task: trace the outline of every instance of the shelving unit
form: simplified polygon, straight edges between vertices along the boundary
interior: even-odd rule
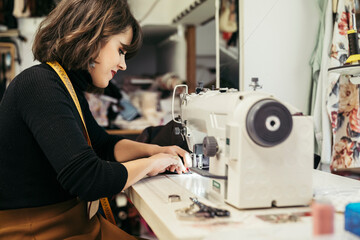
[[[127,61],[127,70],[114,78],[121,88],[123,82],[136,76],[147,77],[159,76],[168,73],[175,73],[181,80],[185,80],[189,88],[189,92],[194,92],[196,87],[196,26],[202,24],[215,16],[215,0],[191,0],[175,2],[169,4],[168,0],[156,0],[143,3],[137,0],[130,0],[130,5],[134,10],[134,17],[141,20],[140,23],[143,33],[143,46],[135,57]],[[110,130],[111,133],[118,134],[127,134],[121,131]],[[161,17],[158,13],[166,11]],[[128,128],[125,126],[121,126],[119,122],[119,127]],[[181,18],[176,17],[180,14]],[[164,8],[169,7],[169,9]]]
[[[214,18],[215,14],[215,0],[195,0],[195,1],[182,11],[174,18],[172,22],[175,24],[194,25],[200,25],[208,21],[213,18]]]
[[[9,29],[11,30],[4,31],[0,31],[0,37],[18,37],[19,35],[19,30],[17,29]]]
[[[7,79],[6,86],[10,83],[10,82],[15,76],[15,58],[16,48],[14,44],[9,42],[0,42],[0,65],[1,67],[0,82],[4,80],[2,79]],[[4,74],[4,70],[5,72],[5,77]]]
[[[142,19],[146,12],[149,16],[141,22],[144,35],[144,45],[149,45],[164,46],[164,44],[169,44],[164,51],[158,49],[155,54],[173,51],[170,41],[176,42],[176,38],[185,40],[184,45],[184,51],[175,57],[173,54],[163,56],[167,58],[164,62],[160,61],[161,67],[165,67],[170,66],[172,72],[175,64],[177,68],[174,70],[180,70],[180,72],[174,72],[180,75],[180,78],[186,79],[189,88],[189,92],[194,92],[196,85],[196,27],[201,25],[215,18],[215,0],[199,0],[176,2],[169,5],[168,0],[156,0],[143,5],[144,10],[139,6],[140,2],[137,0],[133,0],[130,2],[135,11],[134,13],[136,18]],[[156,16],[165,6],[172,7],[172,9],[168,9],[162,16]],[[153,6],[154,8],[149,13],[148,10]],[[160,69],[160,75],[164,69]],[[179,5],[179,9],[175,7]],[[157,63],[160,59],[156,59]]]
[[[14,43],[0,40],[0,61],[1,71],[0,78],[1,76],[0,82],[4,79],[8,79],[6,84],[7,86],[10,82],[15,76],[15,65],[16,51],[16,47]],[[9,29],[11,30],[4,31],[0,31],[0,38],[15,38],[19,36],[19,31],[16,29]],[[4,66],[6,72],[4,77]]]

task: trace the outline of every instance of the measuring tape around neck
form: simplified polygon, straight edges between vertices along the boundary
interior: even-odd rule
[[[58,75],[64,84],[70,94],[73,101],[76,106],[78,112],[82,121],[84,132],[85,137],[89,146],[91,146],[91,143],[89,135],[86,126],[82,112],[79,101],[76,94],[72,84],[68,76],[65,71],[62,67],[57,61],[52,61],[54,62],[47,62],[48,65],[51,66]],[[109,202],[107,198],[100,198],[100,202],[102,206],[106,219],[115,225],[117,225],[116,224]],[[91,211],[88,206],[88,211],[96,213],[96,211]],[[97,205],[89,203],[90,207],[92,206],[90,205]],[[91,215],[90,218],[92,217]]]

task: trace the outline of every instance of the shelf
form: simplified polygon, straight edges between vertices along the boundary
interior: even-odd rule
[[[329,67],[328,72],[333,73],[337,73],[345,75],[360,75],[360,64],[355,64],[357,65],[345,65],[337,67],[330,68]]]
[[[206,22],[215,17],[215,1],[213,0],[195,0],[191,5],[181,12],[173,19],[173,23],[179,24],[190,25],[200,25]]]
[[[145,25],[142,27],[142,31],[144,36],[144,41],[143,39],[144,44],[157,44],[167,39],[168,38],[172,35],[177,33],[177,28],[176,26],[168,25]]]
[[[9,29],[11,30],[4,31],[0,31],[0,37],[18,37],[19,35],[19,30],[17,29]]]
[[[220,46],[220,48],[221,52],[226,54],[228,56],[235,60],[239,59],[238,58],[237,54],[239,54],[236,51],[236,49],[227,49],[226,47],[222,46]]]
[[[143,130],[139,130],[123,129],[113,129],[111,130],[106,130],[107,133],[113,135],[137,135],[141,134]]]
[[[355,64],[357,65],[345,65],[337,67],[329,68],[328,71],[330,73],[337,73],[343,75],[349,75],[350,77],[350,82],[353,84],[360,84],[360,64]]]

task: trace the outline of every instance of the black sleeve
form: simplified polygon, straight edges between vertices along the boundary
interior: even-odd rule
[[[114,195],[122,190],[126,183],[128,175],[125,166],[120,163],[101,160],[94,151],[87,143],[82,131],[80,118],[73,102],[65,87],[58,76],[52,69],[37,71],[30,69],[27,73],[29,77],[21,82],[17,81],[16,90],[19,97],[17,103],[21,116],[33,134],[33,136],[57,174],[57,178],[61,185],[72,194],[80,197],[85,200],[95,200],[101,197]],[[95,137],[94,143],[102,142]]]

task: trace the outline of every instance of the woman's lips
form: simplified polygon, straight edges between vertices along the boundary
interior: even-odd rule
[[[111,70],[112,76],[113,79],[114,77],[114,76],[116,73],[116,71]]]

